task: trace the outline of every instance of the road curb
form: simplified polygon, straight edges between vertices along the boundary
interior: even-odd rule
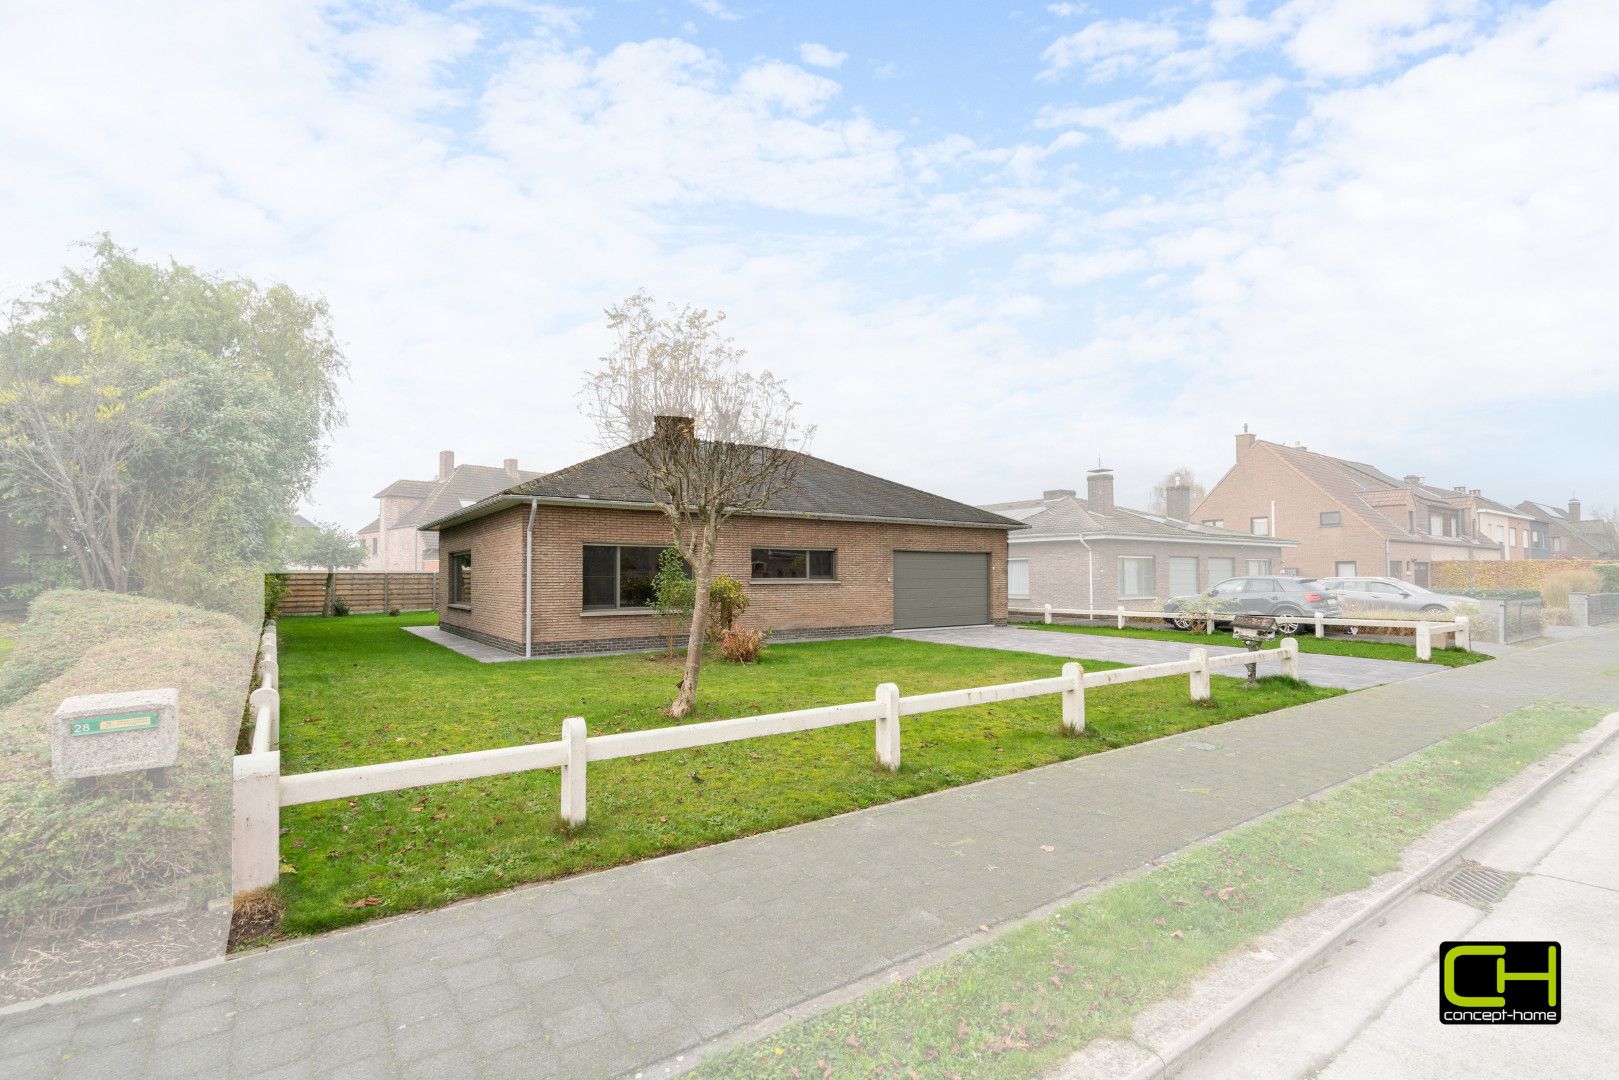
[[[1559,782],[1566,774],[1619,737],[1619,710],[1605,715],[1590,731],[1604,730],[1586,746],[1511,801],[1367,905],[1326,932],[1276,970],[1257,981],[1236,998],[1211,1013],[1165,1049],[1151,1051],[1155,1058],[1124,1075],[1123,1080],[1164,1080],[1191,1055],[1226,1029],[1275,991],[1302,974],[1314,962],[1366,924],[1458,865],[1464,853]]]

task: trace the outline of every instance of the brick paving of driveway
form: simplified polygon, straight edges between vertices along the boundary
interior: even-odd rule
[[[1024,626],[982,626],[901,631],[894,635],[939,643],[1028,652],[1080,660],[1091,659],[1134,665],[1187,660],[1192,645],[1169,641],[1032,629]],[[1408,662],[1300,652],[1300,677],[1316,685],[1358,690],[1428,674],[1440,669],[1435,665]],[[1247,651],[1241,647],[1206,646],[1211,656]],[[1275,667],[1266,667],[1260,673],[1274,673]],[[1219,673],[1231,676],[1231,669]]]
[[[595,1077],[631,1071],[786,1009],[1064,898],[1076,891],[1533,701],[1555,698],[1619,706],[1618,631],[1258,716],[806,825],[291,943],[128,988],[0,1015],[0,1077],[15,1080],[55,1077]]]

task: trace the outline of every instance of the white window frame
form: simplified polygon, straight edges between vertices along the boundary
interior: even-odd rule
[[[1270,536],[1270,520],[1268,516],[1250,517],[1250,527],[1251,535],[1266,537]]]
[[[1274,576],[1271,570],[1272,561],[1268,559],[1245,559],[1246,567],[1245,577],[1267,577]]]
[[[1155,556],[1118,556],[1118,599],[1155,599],[1156,565]],[[1125,563],[1144,563],[1148,565],[1147,576],[1149,592],[1133,592],[1126,589]]]
[[[1343,561],[1335,561],[1334,577],[1341,578],[1358,577],[1357,562],[1353,560],[1345,560]]]
[[[1030,560],[1026,558],[1009,558],[1007,562],[1008,584],[1008,597],[1018,599],[1028,599],[1030,595]],[[1022,578],[1022,591],[1017,590],[1015,571],[1020,569]]]

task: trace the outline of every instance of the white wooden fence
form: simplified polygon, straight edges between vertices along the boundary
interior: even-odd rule
[[[584,718],[566,718],[558,741],[285,776],[280,775],[278,690],[261,679],[254,715],[253,752],[235,758],[233,845],[233,891],[272,886],[279,877],[279,809],[283,806],[354,797],[419,786],[550,768],[561,769],[560,815],[569,827],[585,822],[588,763],[850,724],[874,722],[876,761],[890,772],[901,767],[901,717],[1060,693],[1062,732],[1075,736],[1084,730],[1086,689],[1186,674],[1193,702],[1211,699],[1210,674],[1220,669],[1275,663],[1283,675],[1298,678],[1298,645],[1287,637],[1277,649],[1210,656],[1206,648],[1191,648],[1188,660],[1086,673],[1078,662],[1065,662],[1059,676],[904,697],[893,682],[877,686],[872,700],[741,718],[588,737]],[[274,627],[266,631],[264,653],[274,664]]]
[[[1471,651],[1471,629],[1469,616],[1457,616],[1450,622],[1377,618],[1350,619],[1342,618],[1327,618],[1318,614],[1302,615],[1293,620],[1301,627],[1313,627],[1315,637],[1323,639],[1327,628],[1345,628],[1368,629],[1388,627],[1413,629],[1418,660],[1431,660],[1434,637],[1450,636],[1456,647]],[[1147,619],[1163,622],[1183,613],[1191,623],[1205,623],[1205,633],[1213,634],[1217,620],[1229,619],[1231,612],[1193,612],[1139,611],[1118,607],[1114,609],[1058,609],[1047,603],[1043,609],[1044,623],[1051,624],[1054,616],[1085,618],[1095,621],[1116,620],[1117,629],[1123,629],[1127,619]]]

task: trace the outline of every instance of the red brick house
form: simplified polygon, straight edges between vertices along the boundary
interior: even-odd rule
[[[531,479],[541,474],[518,469],[517,459],[506,459],[500,467],[456,463],[454,451],[440,451],[437,477],[432,480],[399,479],[376,493],[379,515],[356,533],[368,553],[360,569],[367,572],[437,571],[439,567],[438,537],[430,530],[421,528],[422,523],[447,515],[501,491],[519,481]]]
[[[801,453],[794,483],[760,511],[732,518],[723,529],[714,571],[742,581],[752,603],[740,624],[770,631],[776,640],[884,634],[896,628],[1005,622],[1007,610],[1007,534],[1021,522]],[[632,450],[624,448],[524,482],[420,526],[438,533],[441,570],[439,622],[441,629],[528,657],[660,648],[666,640],[648,606],[660,551],[670,545],[670,524],[629,478]]]

